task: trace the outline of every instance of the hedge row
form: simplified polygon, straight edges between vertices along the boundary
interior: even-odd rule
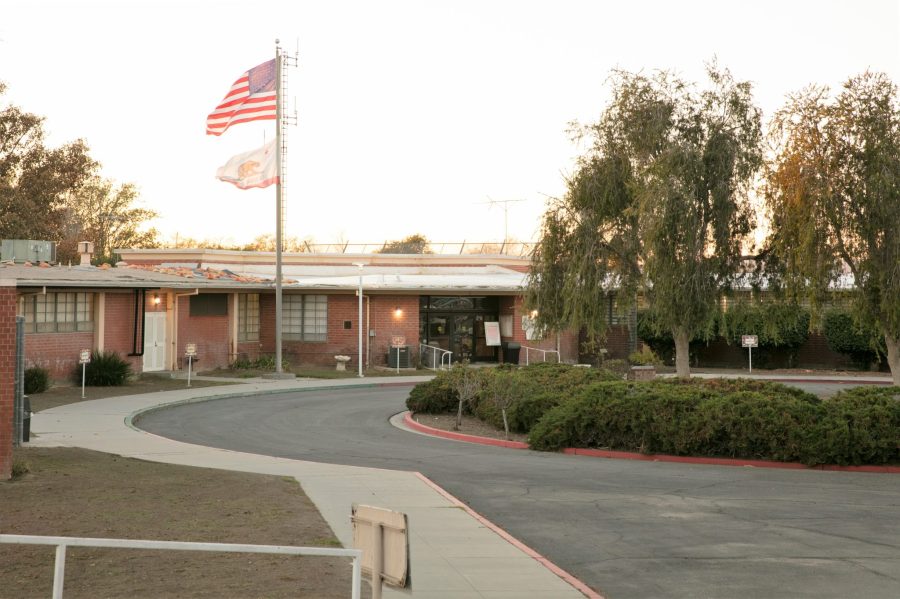
[[[517,398],[506,408],[510,431],[528,434],[532,449],[551,451],[565,447],[602,448],[636,452],[800,462],[810,465],[823,464],[855,465],[900,463],[900,387],[860,387],[844,391],[827,401],[799,389],[768,381],[744,379],[677,379],[648,382],[625,382],[616,374],[601,370],[543,364],[517,369],[484,369],[478,373],[483,389],[465,410],[502,429],[502,409],[490,398],[490,389],[500,383],[516,390]],[[456,411],[459,402],[452,384],[452,371],[413,388],[406,406],[414,412],[439,413]]]
[[[808,465],[827,464],[851,465],[900,463],[900,387],[854,389],[842,392],[830,400],[822,401],[801,391],[771,383],[760,386],[761,381],[735,381],[711,384],[705,381],[646,383],[600,383],[584,388],[573,398],[549,410],[532,429],[529,437],[532,449],[557,450],[563,447],[603,448],[637,452],[801,462]]]
[[[602,369],[584,368],[561,364],[541,363],[520,368],[501,367],[478,369],[481,391],[472,403],[464,406],[464,412],[474,415],[502,429],[502,411],[489,400],[487,389],[489,377],[502,377],[507,379],[504,383],[519,390],[520,397],[510,408],[508,414],[510,430],[514,432],[527,433],[545,412],[588,384],[604,381],[621,380],[621,375]],[[407,399],[407,409],[417,413],[447,413],[457,410],[459,398],[452,385],[453,371],[441,371],[433,380],[415,386]]]

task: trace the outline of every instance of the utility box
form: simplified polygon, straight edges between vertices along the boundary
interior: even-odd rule
[[[33,262],[45,262],[52,263],[56,261],[56,242],[37,240],[12,240],[4,239],[0,245],[0,258],[4,261],[12,260],[16,263]]]
[[[398,347],[390,347],[388,351],[387,360],[388,366],[391,368],[410,368],[410,346],[400,346]]]

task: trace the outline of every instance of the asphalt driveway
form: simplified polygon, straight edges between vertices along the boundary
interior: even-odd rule
[[[174,439],[235,450],[312,461],[422,472],[476,510],[610,598],[642,597],[840,597],[895,598],[900,596],[900,478],[896,475],[744,468],[610,460],[480,446],[421,436],[394,428],[387,420],[404,409],[405,387],[304,392],[196,403],[150,413],[137,422],[142,429]]]

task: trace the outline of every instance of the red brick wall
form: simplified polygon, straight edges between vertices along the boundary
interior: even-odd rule
[[[387,356],[390,349],[393,336],[405,336],[405,345],[410,347],[412,365],[416,363],[418,356],[419,332],[419,296],[372,296],[371,302],[370,329],[375,330],[376,335],[372,340],[371,358],[373,365],[387,365]],[[402,312],[398,317],[394,312],[397,308]]]
[[[197,367],[204,370],[228,366],[230,354],[229,333],[229,314],[218,316],[190,316],[190,296],[178,297],[178,328],[176,354],[179,368],[187,368],[187,361],[184,357],[184,351],[186,343],[195,343],[197,351]],[[229,311],[231,306],[229,301]]]
[[[371,365],[386,365],[386,358],[392,335],[406,336],[405,344],[411,347],[414,355],[418,345],[418,296],[372,296],[363,302],[363,361],[368,349]],[[333,366],[335,354],[352,356],[348,368],[354,369],[358,363],[358,297],[349,295],[328,295],[328,323],[327,342],[308,342],[283,340],[283,354],[294,364],[309,364]],[[267,296],[261,296],[261,339],[265,348],[271,346],[274,352],[274,296],[269,302]],[[376,332],[375,338],[369,337],[365,326],[368,311],[369,329]],[[350,321],[351,329],[344,329],[344,321]],[[398,318],[394,313],[397,307],[403,313]],[[371,342],[371,349],[367,344]]]
[[[93,351],[94,347],[94,332],[71,332],[67,333],[25,333],[25,357],[26,367],[38,366],[47,369],[52,379],[68,379],[78,364],[80,351],[86,349]]]
[[[6,480],[11,477],[12,465],[13,421],[15,373],[16,356],[15,351],[15,342],[16,290],[15,286],[6,286],[0,280],[0,480]]]
[[[526,364],[526,352],[525,347],[550,350],[557,350],[557,336],[554,332],[549,334],[543,339],[536,339],[528,340],[522,325],[522,316],[528,315],[524,305],[524,299],[520,296],[500,297],[500,315],[513,315],[513,337],[503,337],[501,341],[512,341],[520,343],[522,347],[519,357],[519,364]],[[559,334],[559,341],[560,361],[569,363],[577,362],[579,358],[578,345],[578,333],[568,331]],[[529,363],[544,361],[545,356],[540,352],[530,351],[528,358]],[[548,360],[553,360],[553,357],[546,356]]]
[[[142,315],[138,307],[136,311],[134,291],[122,293],[105,293],[105,310],[104,347],[105,351],[114,351],[130,363],[134,372],[141,373],[143,364],[141,356],[128,356],[136,349],[138,354],[143,351],[141,334],[143,325]],[[135,319],[137,319],[137,338],[135,343]]]

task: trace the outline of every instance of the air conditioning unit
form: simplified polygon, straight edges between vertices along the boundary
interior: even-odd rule
[[[12,260],[17,263],[32,262],[41,262],[56,263],[56,243],[51,241],[35,240],[2,240],[2,244],[0,244],[0,259],[5,261]]]

